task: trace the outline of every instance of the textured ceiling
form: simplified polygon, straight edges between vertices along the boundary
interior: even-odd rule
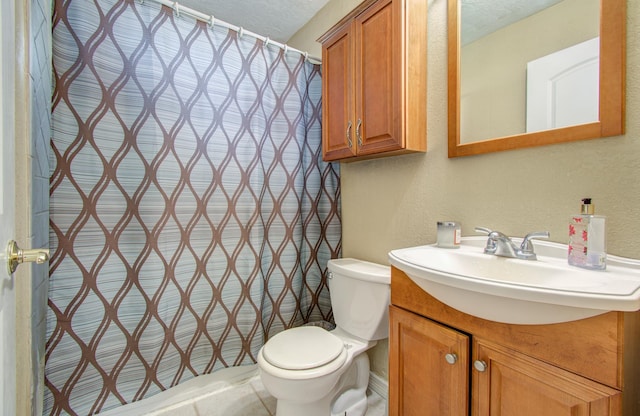
[[[180,0],[179,4],[222,20],[284,44],[321,9],[330,0]],[[462,34],[462,40],[463,44],[467,43],[553,5],[563,0],[463,0],[461,8],[463,17]]]
[[[207,14],[260,35],[285,44],[302,26],[304,26],[329,0],[179,0],[179,5]]]

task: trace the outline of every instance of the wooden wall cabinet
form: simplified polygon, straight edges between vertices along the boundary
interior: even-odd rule
[[[389,416],[427,415],[474,416],[505,415],[532,416],[546,415],[613,416],[640,414],[639,350],[640,320],[637,313],[612,312],[579,321],[550,325],[510,325],[485,320],[468,315],[449,307],[427,294],[398,269],[392,268],[392,304],[390,310],[389,373]]]
[[[348,161],[405,153],[426,151],[426,78],[427,2],[423,0],[366,0],[321,37],[323,66],[323,159],[327,161],[343,160]]]

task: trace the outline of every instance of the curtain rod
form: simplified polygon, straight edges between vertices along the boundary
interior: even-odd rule
[[[233,25],[222,20],[216,19],[213,15],[209,15],[181,5],[177,1],[165,0],[149,0],[154,2],[159,3],[168,7],[172,8],[178,17],[182,14],[188,15],[196,19],[207,23],[210,27],[214,27],[214,25],[219,25],[238,33],[240,37],[247,35],[251,36],[264,42],[264,46],[273,45],[283,50],[285,54],[292,52],[300,54],[308,61],[314,64],[320,65],[322,63],[321,59],[310,55],[306,52],[291,47],[287,45],[270,39],[240,27]],[[139,4],[144,4],[145,0],[138,0]]]

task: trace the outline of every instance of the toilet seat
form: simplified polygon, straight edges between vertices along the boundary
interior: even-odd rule
[[[262,353],[265,360],[271,365],[284,370],[307,370],[327,365],[343,356],[345,348],[343,341],[338,337],[319,327],[307,326],[286,330],[274,336],[264,345]]]

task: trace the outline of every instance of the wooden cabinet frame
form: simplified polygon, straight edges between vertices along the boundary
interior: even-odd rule
[[[338,160],[351,161],[391,155],[426,151],[427,27],[427,2],[423,0],[366,0],[321,37],[323,66],[323,160]]]

